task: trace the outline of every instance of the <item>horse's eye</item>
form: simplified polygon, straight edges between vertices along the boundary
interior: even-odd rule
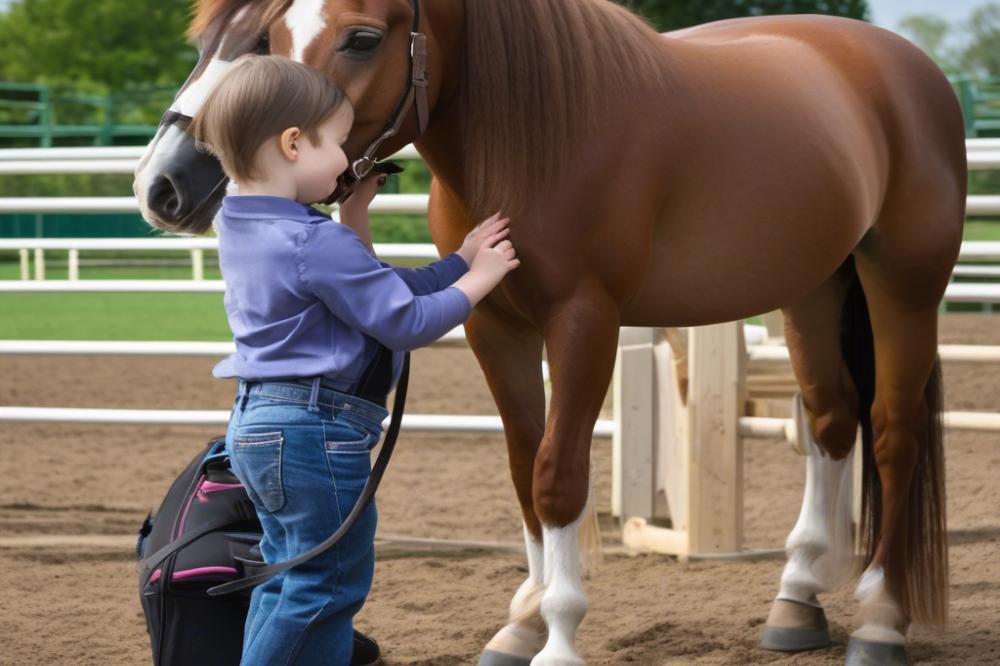
[[[260,36],[260,37],[254,49],[253,53],[257,55],[270,55],[269,35],[265,33]]]
[[[338,48],[337,51],[352,51],[361,54],[367,54],[373,51],[381,44],[382,38],[382,34],[372,30],[357,30],[350,33]]]

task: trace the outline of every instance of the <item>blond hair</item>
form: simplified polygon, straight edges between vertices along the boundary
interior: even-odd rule
[[[227,176],[236,181],[254,180],[259,174],[254,160],[261,145],[290,127],[296,127],[316,145],[320,143],[318,128],[340,108],[344,102],[350,103],[343,91],[321,72],[282,56],[246,55],[237,59],[221,81],[209,94],[192,120],[190,131],[198,145],[218,158]]]

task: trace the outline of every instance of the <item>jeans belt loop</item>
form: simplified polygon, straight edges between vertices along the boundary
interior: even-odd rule
[[[321,380],[321,376],[315,376],[312,381],[311,390],[307,409],[311,412],[319,412],[318,400],[318,396]]]
[[[249,393],[248,382],[242,378],[238,378],[237,395],[240,399],[240,412],[244,411],[249,397]]]

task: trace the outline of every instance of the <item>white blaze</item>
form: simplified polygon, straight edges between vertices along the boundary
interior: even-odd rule
[[[285,14],[285,21],[292,35],[292,46],[291,59],[302,63],[305,50],[316,36],[325,28],[325,19],[323,11],[325,0],[295,0]]]
[[[193,117],[200,109],[209,93],[215,88],[232,65],[232,62],[220,60],[214,57],[208,64],[202,74],[175,99],[170,109],[184,115]]]

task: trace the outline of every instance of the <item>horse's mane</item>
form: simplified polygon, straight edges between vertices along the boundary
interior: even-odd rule
[[[660,37],[648,23],[626,9],[607,0],[465,0],[465,71],[461,85],[464,189],[473,219],[483,219],[499,209],[511,217],[525,213],[528,204],[549,186],[554,175],[571,163],[590,138],[601,131],[600,122],[622,100],[642,100],[641,90],[664,84]],[[253,2],[262,27],[286,10],[292,0],[197,0],[187,34],[198,37],[217,18]]]
[[[552,177],[571,162],[590,138],[601,131],[600,120],[625,100],[642,100],[640,90],[665,84],[660,37],[647,22],[620,6],[606,0],[466,0],[466,50],[461,94],[463,103],[462,136],[466,203],[474,220],[483,219],[498,210],[511,217],[525,214],[531,201],[551,184]]]
[[[194,38],[201,34],[216,18],[224,14],[229,14],[239,8],[256,0],[196,0],[193,15],[188,27],[187,34],[189,38]],[[285,10],[292,0],[260,0],[264,10],[260,13],[260,26],[267,26],[274,18]]]

